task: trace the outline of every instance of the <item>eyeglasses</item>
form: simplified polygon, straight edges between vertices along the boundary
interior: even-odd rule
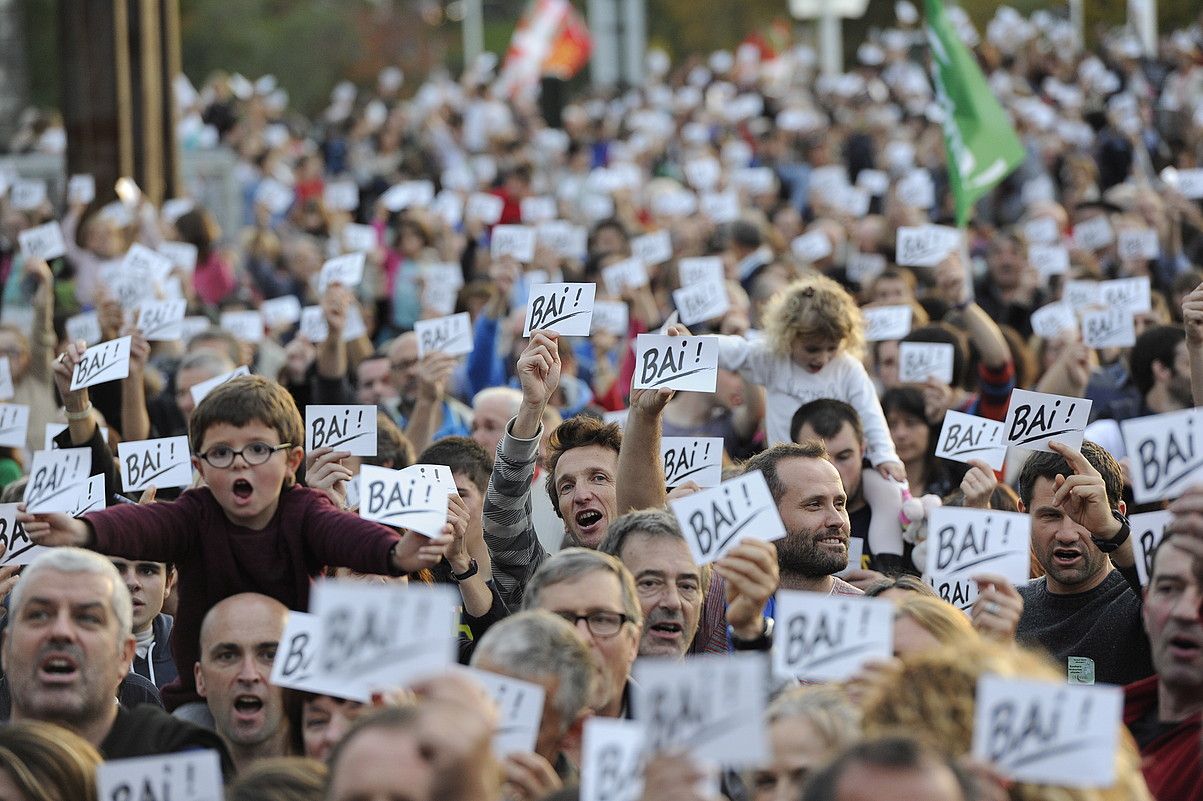
[[[390,362],[389,366],[391,370],[397,372],[404,372],[411,369],[418,364],[419,360],[417,359],[402,360],[404,361]]]
[[[264,463],[270,459],[273,454],[291,447],[291,443],[283,443],[275,446],[262,442],[253,442],[239,450],[235,450],[225,445],[217,445],[198,456],[214,468],[223,469],[232,466],[235,457],[241,455],[245,463],[249,466],[256,466]]]
[[[608,637],[613,636],[619,632],[624,624],[631,619],[625,614],[607,611],[598,611],[583,615],[579,615],[572,612],[554,612],[575,627],[579,621],[584,620],[590,633],[598,637]]]

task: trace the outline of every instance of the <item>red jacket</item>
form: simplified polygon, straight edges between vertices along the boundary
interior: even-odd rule
[[[1151,794],[1159,801],[1197,801],[1203,798],[1203,772],[1200,768],[1200,713],[1195,713],[1168,732],[1141,747],[1142,769]],[[1155,709],[1158,703],[1158,676],[1153,676],[1126,686],[1125,691],[1124,721],[1129,727]]]

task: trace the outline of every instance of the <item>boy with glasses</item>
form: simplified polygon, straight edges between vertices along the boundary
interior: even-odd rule
[[[311,580],[326,567],[347,567],[362,573],[400,575],[438,564],[451,540],[449,525],[441,537],[430,539],[409,531],[399,538],[394,530],[336,509],[323,491],[295,486],[295,472],[303,458],[303,421],[293,399],[282,386],[255,375],[230,380],[207,395],[190,418],[190,437],[194,464],[206,486],[185,491],[176,502],[145,505],[119,505],[74,519],[62,514],[19,515],[30,537],[41,545],[77,545],[122,558],[174,563],[179,575],[179,609],[171,641],[176,665],[197,663],[201,622],[208,609],[226,597],[248,592],[265,594],[296,610],[307,610]],[[164,701],[172,708],[198,699],[192,671],[181,671],[180,682],[163,689]]]

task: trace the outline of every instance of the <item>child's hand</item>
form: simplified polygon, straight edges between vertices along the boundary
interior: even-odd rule
[[[971,468],[965,475],[961,483],[961,489],[965,496],[965,506],[969,508],[989,509],[994,490],[999,486],[993,469],[983,461],[974,459],[970,461]]]
[[[885,462],[876,467],[877,471],[885,478],[890,479],[904,484],[908,481],[904,466],[899,462]]]
[[[341,509],[346,508],[346,482],[354,477],[351,470],[342,464],[341,460],[350,456],[349,452],[334,450],[328,447],[321,447],[306,455],[306,486],[324,491],[335,505]]]
[[[31,514],[25,511],[25,504],[18,504],[16,522],[21,524],[30,540],[36,544],[51,547],[69,546],[74,547],[87,547],[91,539],[91,529],[84,521],[75,519],[65,514],[57,513]]]
[[[434,538],[430,538],[412,531],[405,530],[395,547],[392,556],[393,565],[399,572],[412,573],[431,567],[441,561],[453,541],[453,523],[444,524],[441,536]]]

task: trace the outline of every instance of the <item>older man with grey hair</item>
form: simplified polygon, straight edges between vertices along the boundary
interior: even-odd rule
[[[130,669],[136,644],[132,632],[132,602],[127,588],[109,558],[78,548],[53,548],[36,559],[26,568],[11,595],[9,616],[0,657],[12,697],[12,721],[35,720],[61,725],[91,742],[107,760],[211,748],[218,751],[228,772],[232,766],[223,744],[215,734],[167,715],[161,708],[147,704],[127,711],[116,703],[117,688]]]
[[[528,582],[523,600],[523,609],[545,609],[572,623],[602,665],[603,686],[596,712],[601,716],[622,717],[627,709],[627,686],[631,668],[637,655],[643,624],[642,611],[630,572],[613,556],[582,548],[568,548],[546,559]]]
[[[770,630],[761,610],[778,587],[777,553],[772,543],[745,539],[714,565],[696,565],[675,515],[664,510],[650,509],[626,513],[611,523],[598,550],[618,558],[632,574],[645,622],[638,655],[684,657],[694,642],[708,600],[724,641],[728,632],[735,647],[746,650],[768,650]],[[723,578],[722,597],[708,597],[712,571]]]
[[[570,624],[550,612],[535,610],[521,612],[494,625],[482,638],[473,655],[472,665],[482,670],[538,684],[545,692],[542,716],[533,753],[514,753],[506,757],[503,764],[512,795],[539,799],[566,784],[577,783],[576,767],[585,720],[590,717],[601,686],[601,671],[586,642]]]

